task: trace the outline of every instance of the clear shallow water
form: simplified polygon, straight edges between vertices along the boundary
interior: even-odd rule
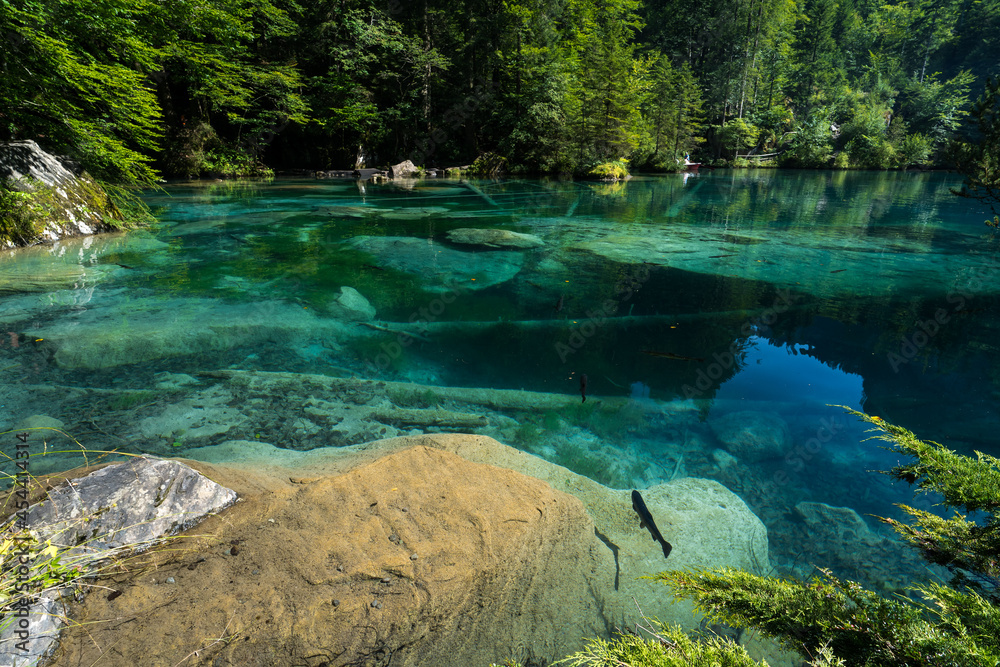
[[[175,184],[146,197],[161,222],[154,231],[79,240],[6,254],[0,259],[1,428],[35,413],[59,418],[86,446],[196,456],[198,447],[244,436],[299,450],[351,441],[325,439],[325,430],[283,424],[299,408],[259,395],[253,424],[216,429],[242,407],[232,396],[215,402],[182,376],[226,368],[373,378],[438,386],[516,389],[579,396],[581,375],[587,375],[588,403],[558,414],[498,410],[485,433],[618,487],[645,486],[685,474],[715,478],[742,496],[769,527],[775,564],[788,573],[835,559],[843,574],[854,575],[849,554],[831,555],[830,545],[803,532],[795,507],[804,501],[851,507],[861,514],[893,515],[892,502],[910,502],[911,492],[875,472],[894,464],[836,404],[866,410],[965,452],[976,449],[997,455],[997,251],[986,238],[985,210],[948,192],[959,180],[946,174],[771,172],[654,176],[614,185],[548,181],[424,181],[409,189],[334,181],[279,181],[269,184]],[[788,435],[765,460],[730,462],[716,424],[725,414],[746,411],[779,416]],[[447,242],[447,231],[473,227],[535,234],[545,245],[527,250],[475,247]],[[348,322],[335,302],[343,285],[355,288],[378,313],[367,325]],[[648,407],[653,402],[690,407],[684,419]],[[634,401],[613,414],[600,407],[614,396]],[[191,428],[166,426],[170,405]],[[85,396],[53,387],[78,387],[99,392]]]

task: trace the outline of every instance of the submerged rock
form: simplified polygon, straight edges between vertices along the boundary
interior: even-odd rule
[[[452,230],[446,233],[447,240],[455,243],[478,246],[489,248],[504,248],[525,249],[542,247],[545,243],[537,236],[500,229],[489,229],[461,228]]]
[[[234,402],[232,394],[224,389],[217,387],[210,387],[196,393],[192,397],[168,404],[160,413],[142,419],[138,423],[138,431],[143,439],[148,440],[157,438],[176,441],[190,444],[229,432],[233,428],[248,420],[238,408],[228,406]]]
[[[369,301],[354,288],[349,286],[342,286],[339,294],[330,305],[331,314],[341,319],[352,321],[369,321],[375,318],[376,311]]]
[[[236,493],[210,480],[188,466],[179,462],[138,457],[123,463],[113,464],[49,491],[45,500],[28,508],[26,522],[37,541],[61,547],[58,556],[66,564],[74,564],[85,569],[114,552],[143,550],[170,536],[199,523],[208,515],[221,511],[236,502]],[[49,591],[31,605],[28,614],[29,637],[17,637],[16,624],[9,624],[0,634],[0,664],[31,667],[55,649],[60,631],[67,618],[66,606],[60,601],[60,588]],[[18,641],[27,644],[27,652],[15,647]],[[9,523],[4,530],[4,536],[15,527]]]
[[[30,332],[37,340],[36,347],[63,369],[97,369],[194,354],[227,351],[240,346],[286,346],[291,348],[306,340],[321,338],[334,350],[342,338],[358,334],[351,332],[351,325],[334,319],[318,317],[313,310],[278,300],[260,300],[250,303],[226,303],[210,299],[188,298],[165,299],[142,295],[127,301],[116,300],[102,303],[77,314],[73,319],[52,322]]]
[[[791,438],[787,423],[778,414],[754,411],[741,411],[727,414],[721,417],[709,420],[709,424],[716,436],[730,453],[746,462],[757,462],[786,456],[791,446]]]
[[[116,607],[103,596],[89,596],[63,643],[67,664],[90,664],[101,655],[99,647],[115,641],[116,664],[172,663],[202,646],[199,638],[219,635],[232,604],[245,611],[246,620],[263,613],[270,622],[236,642],[221,644],[212,659],[229,664],[250,664],[263,654],[273,666],[303,664],[315,656],[337,656],[338,664],[359,664],[374,655],[390,656],[401,667],[430,664],[444,667],[489,664],[510,656],[511,646],[541,665],[581,648],[582,637],[605,636],[608,629],[636,618],[634,595],[645,613],[696,628],[688,605],[672,603],[659,586],[636,578],[668,568],[725,566],[769,569],[766,531],[741,501],[718,484],[705,480],[682,480],[643,491],[648,507],[674,551],[668,560],[639,523],[627,491],[612,490],[488,438],[464,435],[397,438],[348,449],[318,450],[288,458],[263,443],[245,443],[259,459],[244,458],[239,466],[212,465],[212,476],[239,492],[245,503],[214,525],[218,541],[238,544],[239,557],[217,556],[206,550],[204,566],[176,570],[177,587],[156,586],[148,573],[130,577],[129,593],[145,603],[131,624],[113,626],[87,623],[115,614]],[[248,558],[257,573],[248,579]]]
[[[45,415],[33,415],[20,420],[14,428],[14,430],[22,430],[42,428],[65,429],[65,425],[61,420]]]
[[[425,218],[449,212],[448,208],[436,206],[422,207],[415,207],[409,206],[397,208],[381,214],[381,217],[387,219],[408,220]]]
[[[944,580],[950,575],[943,567],[928,564],[920,558],[918,552],[900,540],[889,530],[886,536],[871,529],[865,520],[852,508],[832,506],[824,503],[803,501],[795,505],[795,513],[800,521],[790,521],[774,538],[798,545],[802,558],[793,563],[794,575],[805,579],[814,575],[815,566],[830,568],[836,576],[857,581],[872,589],[888,592],[897,592],[908,588],[911,583],[930,572]]]
[[[405,237],[384,237],[358,236],[348,242],[352,246],[373,256],[378,265],[422,277],[424,289],[435,292],[460,291],[465,289],[477,290],[503,283],[511,279],[521,270],[524,260],[523,254],[516,251],[468,252],[455,249],[429,239]]]

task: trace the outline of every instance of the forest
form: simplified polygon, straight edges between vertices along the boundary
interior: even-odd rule
[[[0,141],[32,138],[48,151],[69,156],[101,181],[145,185],[163,177],[268,175],[272,170],[377,168],[407,159],[422,167],[482,164],[511,173],[583,173],[606,161],[646,170],[676,170],[684,155],[717,165],[882,169],[949,165],[952,142],[975,131],[968,113],[992,76],[1000,73],[1000,2],[994,0],[392,0],[179,0],[1,0],[0,5]]]

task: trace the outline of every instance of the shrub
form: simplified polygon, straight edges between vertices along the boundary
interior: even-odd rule
[[[940,493],[942,507],[977,515],[974,521],[957,512],[950,520],[910,506],[900,506],[912,522],[883,519],[928,561],[948,568],[954,575],[949,585],[916,582],[911,586],[915,597],[885,598],[852,581],[841,581],[826,571],[809,582],[763,577],[732,569],[662,572],[654,578],[668,585],[677,599],[689,599],[712,620],[739,626],[751,626],[791,648],[814,657],[826,648],[829,660],[839,659],[848,665],[953,666],[1000,664],[1000,459],[976,452],[976,458],[959,455],[938,444],[917,439],[912,433],[879,418],[848,410],[874,426],[875,438],[890,442],[888,449],[909,459],[887,473],[894,479],[916,485],[920,491]]]
[[[482,177],[493,178],[499,177],[506,172],[507,164],[507,159],[495,153],[486,153],[478,156],[469,169],[470,175]]]
[[[667,627],[655,620],[644,618],[644,624],[638,628],[645,636],[627,631],[619,631],[612,640],[590,639],[583,650],[553,664],[573,667],[601,667],[615,665],[627,665],[631,667],[756,667],[757,663],[751,659],[744,648],[729,639],[708,635],[696,637],[688,636],[679,626]]]
[[[911,134],[904,137],[898,147],[898,155],[897,159],[899,166],[904,168],[911,165],[922,165],[927,163],[932,150],[931,141],[921,134]]]
[[[619,160],[608,162],[599,163],[588,171],[588,175],[596,177],[604,181],[616,181],[628,179],[630,176],[628,169],[628,160],[621,158]]]

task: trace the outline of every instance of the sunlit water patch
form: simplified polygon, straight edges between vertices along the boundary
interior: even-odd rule
[[[615,185],[548,181],[426,181],[404,187],[347,182],[199,183],[173,185],[146,197],[160,221],[154,230],[76,240],[4,254],[0,267],[0,428],[23,426],[32,415],[45,415],[90,448],[197,457],[200,448],[226,441],[257,440],[292,449],[347,445],[402,434],[447,431],[483,433],[619,488],[645,487],[685,475],[715,478],[743,497],[769,527],[774,563],[785,573],[807,574],[812,564],[829,563],[843,573],[896,586],[888,565],[861,573],[862,561],[895,562],[900,556],[880,534],[862,536],[865,547],[843,545],[844,533],[821,532],[826,505],[886,516],[912,496],[877,472],[895,463],[839,405],[866,410],[963,451],[997,452],[997,258],[976,204],[949,194],[957,179],[940,174],[761,171],[641,178]]]

